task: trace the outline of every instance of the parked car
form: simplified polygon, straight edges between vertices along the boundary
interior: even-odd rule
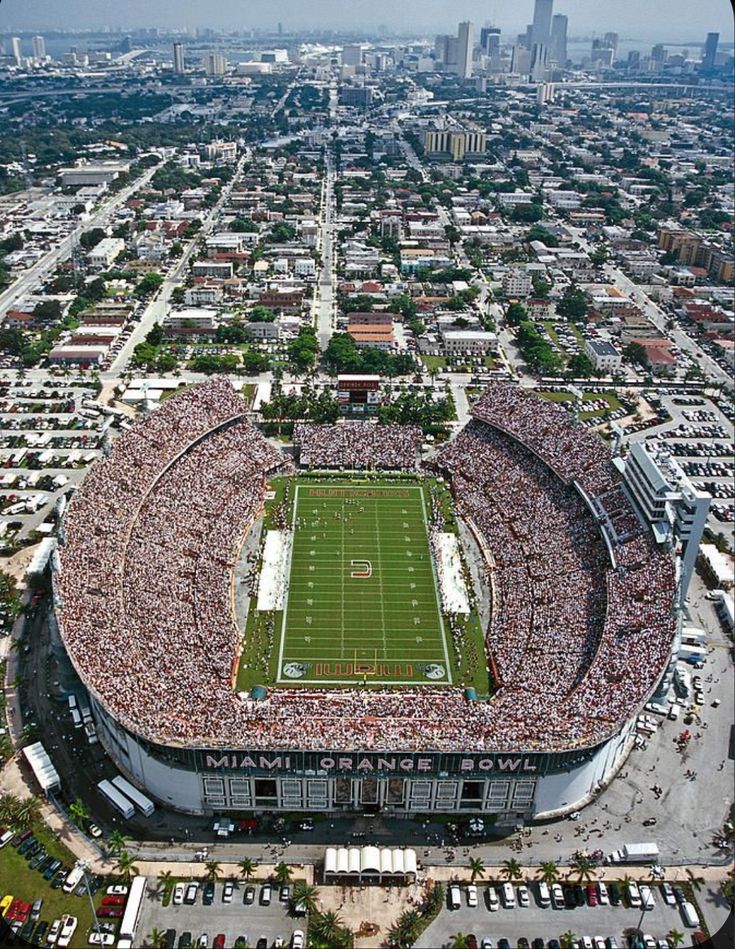
[[[494,912],[499,909],[500,903],[496,889],[492,886],[488,886],[486,889],[486,900],[489,911]]]
[[[172,901],[173,905],[179,905],[183,904],[185,896],[186,887],[184,883],[180,882],[175,884],[172,897]]]
[[[517,893],[518,905],[521,907],[530,907],[530,895],[527,886],[522,884],[517,887]]]
[[[192,905],[196,903],[199,886],[197,882],[192,882],[187,885],[184,898],[184,903],[188,905]]]
[[[243,896],[243,903],[246,905],[250,905],[254,903],[256,894],[256,890],[254,886],[246,886]]]
[[[225,903],[230,903],[233,901],[234,891],[234,883],[231,881],[226,881],[223,887],[222,896],[222,901]]]
[[[467,903],[468,907],[474,908],[478,906],[478,892],[477,888],[474,884],[470,884],[467,888],[466,894],[467,898]]]
[[[213,904],[215,893],[215,884],[211,881],[207,881],[205,884],[203,889],[202,900],[203,905],[208,906]]]

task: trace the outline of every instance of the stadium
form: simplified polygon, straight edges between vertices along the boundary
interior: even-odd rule
[[[475,404],[470,421],[454,438],[420,460],[421,430],[363,422],[295,426],[293,452],[277,449],[252,424],[244,401],[224,379],[187,388],[124,433],[88,474],[65,513],[54,577],[55,612],[63,644],[89,695],[100,739],[114,762],[129,779],[169,807],[192,813],[285,811],[485,814],[502,824],[564,814],[584,803],[614,777],[634,743],[636,716],[663,679],[677,632],[675,558],[655,545],[633,509],[607,446],[558,406],[508,384],[493,384]]]

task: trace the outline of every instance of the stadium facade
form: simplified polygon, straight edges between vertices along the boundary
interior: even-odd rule
[[[177,396],[118,440],[110,458],[101,460],[88,475],[66,514],[54,579],[57,621],[66,650],[88,693],[102,744],[121,772],[163,804],[184,812],[379,812],[389,814],[446,813],[492,815],[500,825],[562,815],[584,804],[612,779],[634,744],[636,718],[671,664],[676,631],[674,562],[671,554],[653,550],[637,526],[605,447],[558,407],[507,386],[494,386],[474,409],[473,430],[455,440],[460,459],[488,433],[516,442],[585,507],[607,565],[601,587],[607,610],[592,637],[585,619],[582,637],[554,667],[558,642],[548,633],[543,648],[554,674],[524,685],[542,659],[529,638],[527,668],[503,654],[502,629],[488,632],[489,663],[498,691],[483,698],[460,688],[383,690],[270,688],[259,696],[237,694],[233,687],[241,641],[232,613],[232,556],[261,514],[268,476],[287,464],[247,421],[244,406],[225,381],[213,380]],[[436,467],[453,479],[459,517],[467,517],[483,544],[480,511],[459,497],[464,471],[450,453]],[[503,589],[503,566],[488,552],[488,583]]]

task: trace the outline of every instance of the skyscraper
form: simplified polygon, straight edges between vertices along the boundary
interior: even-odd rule
[[[702,62],[702,71],[714,70],[719,38],[719,33],[708,33],[704,46]]]
[[[21,41],[20,37],[12,37],[11,44],[11,54],[15,61],[15,66],[22,66],[22,58]]]
[[[549,48],[549,59],[558,65],[565,66],[567,59],[567,37],[568,19],[566,15],[556,14],[552,19],[551,34]]]
[[[223,75],[227,72],[228,64],[227,58],[223,54],[217,53],[211,53],[208,55],[206,69],[207,73],[212,76],[218,76]]]
[[[174,42],[173,47],[174,73],[177,75],[183,75],[185,72],[185,61],[183,44],[179,42]]]
[[[613,51],[612,58],[614,61],[617,57],[619,41],[619,34],[615,32],[605,32],[603,39],[603,45]]]
[[[535,0],[533,23],[531,28],[530,47],[532,50],[535,43],[548,49],[550,36],[553,5],[553,0]]]
[[[468,21],[464,21],[459,24],[457,39],[457,57],[456,74],[465,79],[471,78],[472,74],[472,61],[474,41],[472,23]]]
[[[44,60],[46,57],[46,52],[45,41],[44,36],[38,35],[33,37],[32,42],[33,58],[37,60]]]
[[[490,72],[499,72],[501,67],[500,64],[500,43],[501,29],[492,27],[494,28],[484,28],[481,32],[481,45],[489,59],[488,65]]]

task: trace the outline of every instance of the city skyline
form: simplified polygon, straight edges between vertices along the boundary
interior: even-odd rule
[[[124,20],[100,0],[69,0],[61,10],[55,0],[29,0],[21,6],[16,0],[10,0],[0,7],[0,30],[139,28],[144,26],[183,30],[210,27],[217,29],[276,29],[280,21],[286,31],[327,28],[337,30],[376,30],[382,27],[403,32],[443,32],[459,19],[469,20],[478,26],[491,22],[508,34],[522,30],[533,20],[534,4],[529,0],[525,8],[515,4],[467,0],[459,7],[453,7],[442,0],[406,0],[399,13],[389,0],[375,0],[370,4],[351,5],[347,10],[335,0],[318,0],[307,8],[296,0],[278,0],[262,6],[239,0],[222,0],[216,10],[196,4],[191,0],[159,0],[154,6],[142,0],[128,0]],[[615,30],[621,33],[621,39],[656,39],[661,42],[692,42],[709,32],[719,31],[723,37],[733,34],[733,17],[731,7],[720,0],[704,0],[695,7],[681,0],[674,0],[668,5],[666,22],[662,22],[655,3],[639,3],[634,0],[619,0],[611,7],[598,0],[558,0],[553,12],[568,16],[570,37]]]

